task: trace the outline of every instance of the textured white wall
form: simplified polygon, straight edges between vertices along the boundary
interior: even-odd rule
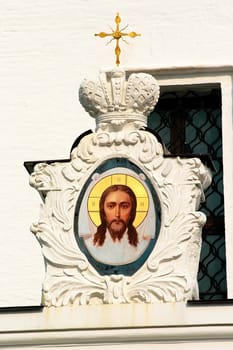
[[[233,52],[233,11],[232,0],[198,0],[191,2],[184,0],[133,0],[129,1],[89,0],[0,0],[0,76],[1,148],[1,192],[0,196],[1,216],[0,243],[0,274],[1,278],[0,299],[0,306],[35,305],[40,303],[40,292],[43,275],[43,262],[38,243],[30,232],[30,224],[38,218],[40,197],[28,184],[28,175],[22,164],[27,160],[36,160],[68,158],[71,145],[78,135],[87,129],[94,128],[94,121],[88,117],[77,101],[77,92],[80,82],[87,76],[95,76],[100,68],[112,68],[114,64],[114,45],[105,46],[106,40],[94,37],[94,33],[101,31],[110,31],[109,26],[114,26],[114,16],[118,10],[122,18],[122,26],[129,23],[129,29],[142,33],[142,37],[128,40],[130,45],[122,44],[121,66],[154,68],[176,66],[192,66],[232,64]]]

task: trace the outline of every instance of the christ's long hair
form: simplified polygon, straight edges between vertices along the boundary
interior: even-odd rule
[[[129,196],[131,200],[131,206],[132,204],[130,215],[130,217],[127,225],[128,229],[127,233],[128,235],[128,240],[130,244],[136,247],[138,243],[138,235],[136,229],[133,225],[133,222],[135,218],[136,214],[136,210],[137,202],[136,197],[133,191],[128,187],[129,186],[116,184],[116,185],[109,186],[109,187],[105,189],[101,196],[99,204],[99,214],[100,212],[101,223],[98,227],[93,239],[93,244],[97,246],[102,246],[104,243],[106,235],[107,225],[106,219],[105,217],[104,206],[105,200],[109,193],[114,192],[119,190],[120,191],[126,192]]]

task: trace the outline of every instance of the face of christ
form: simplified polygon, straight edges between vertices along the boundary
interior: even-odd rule
[[[116,190],[118,191],[110,192],[107,196],[104,203],[104,213],[107,226],[113,241],[116,241],[116,239],[121,240],[128,225],[131,213],[132,206],[132,202],[129,194],[120,190]]]
[[[137,200],[135,195],[131,188],[125,185],[120,184],[116,184],[110,186],[105,189],[101,196],[99,203],[99,209],[101,224],[97,227],[97,231],[94,235],[93,240],[93,245],[100,247],[104,245],[107,229],[109,233],[111,238],[114,242],[117,240],[121,240],[125,232],[127,233],[128,239],[129,244],[133,246],[137,247],[138,241],[138,234],[133,224],[136,214]]]

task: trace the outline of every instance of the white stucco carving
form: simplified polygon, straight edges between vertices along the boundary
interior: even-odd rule
[[[151,75],[143,73],[131,74],[126,82],[125,72],[121,70],[117,69],[109,73],[99,73],[99,81],[95,82],[85,79],[80,87],[79,94],[80,101],[85,109],[92,117],[96,118],[97,129],[100,123],[105,123],[120,127],[126,116],[127,122],[136,121],[141,125],[146,126],[147,119],[146,117],[153,111],[154,107],[158,100],[159,96],[159,86],[156,81]]]
[[[114,79],[108,81],[101,78],[101,85],[86,81],[80,90],[80,99],[91,115],[97,118],[97,131],[81,139],[80,143],[72,152],[70,162],[57,162],[50,164],[43,163],[37,164],[30,178],[30,184],[38,190],[45,198],[38,222],[32,225],[32,230],[41,245],[46,265],[46,274],[43,286],[43,304],[47,306],[57,306],[77,304],[116,303],[128,303],[141,302],[146,303],[184,301],[198,296],[198,290],[196,282],[201,244],[201,229],[205,221],[205,215],[197,210],[200,202],[204,197],[203,191],[211,182],[210,172],[198,158],[185,159],[164,157],[163,148],[153,134],[141,128],[146,125],[147,115],[157,100],[159,89],[154,79],[146,74],[132,75],[127,86],[124,75],[114,73]],[[85,182],[100,164],[112,158],[125,158],[140,168],[150,180],[159,198],[161,209],[161,223],[158,238],[152,251],[143,265],[131,276],[120,274],[100,275],[88,260],[77,244],[74,232],[75,207]]]

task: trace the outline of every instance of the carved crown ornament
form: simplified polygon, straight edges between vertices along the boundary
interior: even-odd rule
[[[204,199],[204,191],[211,183],[211,172],[199,158],[165,157],[163,146],[153,134],[145,128],[147,124],[147,117],[154,107],[159,97],[159,85],[151,75],[140,73],[130,75],[127,80],[124,70],[116,69],[111,72],[100,73],[98,81],[85,80],[81,85],[79,92],[80,101],[87,112],[96,119],[96,131],[80,137],[79,142],[72,152],[69,160],[63,161],[35,163],[30,176],[30,184],[42,195],[43,201],[38,221],[32,225],[31,229],[40,243],[46,267],[42,293],[42,301],[45,306],[63,306],[67,305],[178,302],[198,297],[197,275],[201,245],[201,231],[206,219],[204,214],[198,210],[200,201]]]
[[[139,127],[147,126],[147,117],[153,110],[159,98],[159,86],[155,78],[150,75],[145,73],[131,74],[126,82],[126,73],[121,69],[116,69],[109,73],[105,72],[99,73],[99,81],[84,80],[80,87],[79,94],[79,98],[82,105],[89,114],[96,119],[97,127],[111,126],[109,125],[115,126],[130,122],[137,123]]]

